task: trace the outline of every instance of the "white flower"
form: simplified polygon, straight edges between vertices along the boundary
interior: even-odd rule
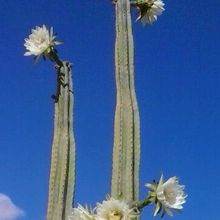
[[[186,202],[185,198],[186,200],[187,195],[185,195],[184,191],[183,191],[185,187],[184,185],[180,185],[177,177],[176,176],[169,178],[165,183],[163,180],[163,176],[162,174],[159,182],[157,186],[155,191],[156,197],[156,207],[154,212],[154,216],[156,216],[162,209],[164,210],[162,215],[164,215],[166,213],[172,216],[172,212],[168,209],[170,208],[173,209],[177,211],[183,209],[183,207],[182,205]]]
[[[53,29],[51,26],[50,31],[47,29],[45,25],[44,25],[41,27],[37,26],[36,29],[32,29],[32,33],[29,36],[29,38],[26,38],[25,41],[24,45],[27,51],[24,55],[27,56],[33,55],[36,56],[45,55],[50,52],[51,48],[55,45],[60,44],[56,41],[54,41],[55,37],[53,34]]]
[[[156,190],[157,199],[166,207],[175,209],[179,209],[179,210],[183,208],[182,204],[183,204],[187,201],[185,200],[186,196],[183,190],[184,190],[185,186],[183,185],[179,185],[179,182],[177,177],[176,176],[169,178],[164,184],[163,181],[163,175],[162,175],[159,182],[158,186]]]
[[[184,185],[180,185],[177,177],[176,176],[169,178],[165,183],[163,180],[163,175],[162,173],[159,183],[154,181],[153,183],[149,184],[149,183],[144,185],[148,187],[151,189],[147,198],[147,200],[151,203],[155,203],[156,205],[153,216],[154,215],[155,216],[161,212],[163,210],[162,215],[163,217],[166,213],[167,214],[171,216],[173,215],[170,209],[173,209],[177,211],[183,209],[183,204],[187,201],[185,200],[187,196],[183,191],[185,187]]]
[[[96,208],[97,213],[96,220],[128,220],[132,218],[132,213],[133,211],[134,210],[129,207],[128,203],[122,200],[117,200],[113,198],[109,198],[109,199],[104,201],[101,203],[97,203],[97,210]]]
[[[77,208],[73,208],[72,214],[68,216],[68,220],[94,220],[94,215],[93,210],[89,210],[88,206],[87,208],[86,206],[85,208],[79,204]]]
[[[144,0],[144,1],[138,4],[137,2],[137,6],[139,9],[139,18],[138,16],[137,20],[141,20],[141,22],[145,25],[146,23],[151,24],[155,21],[157,20],[157,16],[161,15],[164,10],[164,5],[165,5],[162,0]]]

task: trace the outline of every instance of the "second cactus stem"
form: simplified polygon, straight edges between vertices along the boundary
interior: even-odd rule
[[[140,154],[140,125],[139,114],[135,91],[134,78],[134,50],[131,19],[130,8],[130,0],[118,0],[115,2],[116,20],[116,31],[115,54],[115,73],[117,93],[117,97],[115,114],[114,131],[113,161],[112,170],[112,178],[111,193],[114,198],[122,198],[131,201],[137,201],[139,197],[139,176]]]
[[[68,220],[68,216],[72,209],[73,200],[75,184],[75,143],[73,133],[73,89],[71,72],[72,68],[70,62],[63,62],[56,66],[58,77],[58,90],[55,102],[54,127],[54,134],[52,147],[51,168],[50,172],[49,191],[48,205],[47,216],[47,220]]]

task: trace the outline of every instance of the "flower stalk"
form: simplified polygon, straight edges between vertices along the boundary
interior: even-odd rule
[[[144,209],[143,208],[151,204],[152,202],[152,197],[151,196],[147,196],[144,200],[136,203],[135,205],[136,209],[140,212]]]
[[[59,57],[56,50],[53,48],[52,48],[48,54],[48,58],[52,61],[56,63],[56,65],[60,67],[63,66],[63,63]]]

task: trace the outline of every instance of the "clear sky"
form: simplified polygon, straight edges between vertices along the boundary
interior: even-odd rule
[[[75,132],[77,148],[77,169],[76,202],[92,204],[103,200],[106,194],[110,192],[111,160],[113,137],[113,122],[115,99],[114,64],[114,8],[110,0],[88,0],[84,1],[74,0],[40,0],[36,1],[32,0],[0,0],[0,50],[1,68],[0,89],[0,198],[6,196],[25,212],[24,220],[43,220],[46,212],[48,189],[48,181],[53,122],[53,102],[50,97],[55,91],[55,73],[52,63],[40,61],[35,66],[31,57],[24,57],[24,38],[28,36],[32,27],[44,24],[54,27],[59,39],[64,41],[64,45],[57,47],[61,58],[73,62],[74,74],[75,106]],[[159,177],[162,170],[166,178],[175,175],[179,176],[181,183],[185,184],[188,197],[182,214],[176,214],[174,220],[219,220],[218,210],[220,203],[220,79],[220,17],[219,12],[220,4],[219,0],[179,1],[165,0],[166,10],[154,25],[144,27],[135,20],[136,15],[133,11],[133,28],[135,43],[135,56],[136,90],[139,103],[141,120],[141,146],[142,150],[140,190],[142,199],[147,194],[143,184]],[[151,219],[151,208],[146,208],[143,219]]]

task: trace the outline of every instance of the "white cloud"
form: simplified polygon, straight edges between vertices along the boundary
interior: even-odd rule
[[[7,195],[0,193],[0,220],[15,220],[20,217],[24,216],[24,211],[17,207]]]

